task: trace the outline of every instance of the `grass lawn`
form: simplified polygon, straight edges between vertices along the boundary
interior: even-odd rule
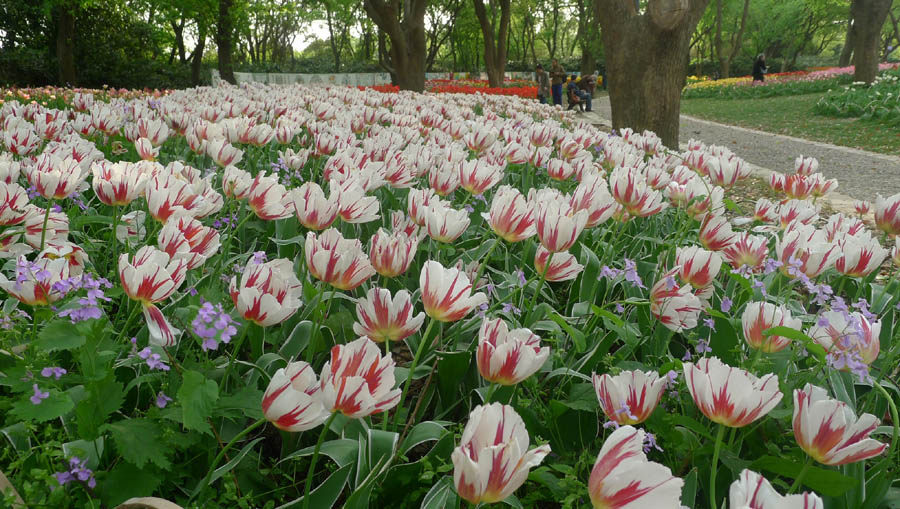
[[[886,126],[875,122],[820,116],[813,113],[813,106],[823,94],[816,94],[754,99],[688,99],[681,102],[681,113],[713,121],[802,138],[892,155],[900,155],[900,128]]]

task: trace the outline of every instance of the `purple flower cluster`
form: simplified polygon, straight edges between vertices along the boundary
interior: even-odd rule
[[[170,371],[170,367],[162,359],[160,355],[156,353],[153,353],[150,347],[146,347],[134,354],[145,361],[150,370]]]
[[[48,378],[52,377],[58,380],[67,373],[66,369],[59,367],[46,367],[41,370],[41,376]]]
[[[89,488],[93,489],[97,484],[91,469],[86,468],[86,460],[79,459],[78,457],[73,457],[69,459],[68,471],[56,472],[54,475],[60,486],[65,486],[67,483],[75,481],[86,483]]]
[[[649,453],[651,449],[656,449],[662,452],[663,450],[657,443],[654,434],[650,433],[646,433],[644,439],[643,447],[643,451],[645,454]]]
[[[16,290],[22,290],[22,284],[31,279],[37,282],[44,282],[53,276],[50,272],[34,262],[30,262],[25,257],[21,257],[17,260],[16,269]]]
[[[38,405],[45,399],[49,397],[49,392],[40,390],[39,386],[35,383],[33,386],[33,394],[30,398],[31,404]]]
[[[219,341],[225,343],[229,343],[232,337],[237,333],[236,322],[223,308],[221,304],[214,305],[209,302],[204,302],[199,310],[197,315],[192,322],[192,330],[202,341],[201,347],[205,351],[218,349]]]
[[[598,280],[606,278],[613,279],[624,274],[624,279],[629,282],[635,287],[643,289],[646,289],[637,271],[636,262],[633,260],[626,258],[624,260],[625,267],[622,269],[612,268],[605,265],[601,268]]]
[[[87,272],[79,276],[70,278],[54,283],[53,290],[64,295],[77,290],[86,289],[86,296],[80,297],[77,301],[78,306],[62,310],[58,315],[62,317],[69,317],[72,324],[91,319],[97,319],[103,316],[99,301],[110,301],[111,299],[106,297],[102,288],[112,288],[112,284],[105,278],[94,279],[92,275]]]
[[[521,309],[518,308],[512,304],[508,302],[504,302],[506,303],[503,303],[502,308],[503,312],[512,314],[517,315],[517,316],[521,314]]]
[[[81,197],[79,192],[76,191],[69,196],[69,199],[73,201],[79,208],[79,209],[83,211],[87,210],[87,206]]]
[[[230,228],[234,228],[237,224],[238,220],[238,216],[237,213],[233,213],[229,216],[226,216],[221,218],[217,218],[213,223],[213,227],[218,230]]]

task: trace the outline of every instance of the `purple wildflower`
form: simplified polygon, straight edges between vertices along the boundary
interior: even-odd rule
[[[638,288],[646,289],[639,276],[637,272],[636,266],[636,262],[633,260],[625,258],[624,260],[625,264],[625,268],[624,270],[625,276],[625,280],[632,283],[632,285]]]
[[[683,361],[691,361],[692,359],[692,355],[689,350],[686,350],[682,358]]]
[[[220,341],[225,343],[229,343],[231,339],[237,332],[236,323],[227,312],[225,312],[221,304],[214,305],[208,302],[204,302],[191,324],[193,332],[202,340],[201,346],[204,351],[217,349]]]
[[[613,279],[621,275],[623,271],[621,269],[611,268],[605,265],[601,268],[598,280],[605,278]]]
[[[772,258],[766,258],[764,265],[764,274],[769,274],[774,272],[783,265],[782,262]]]
[[[610,420],[605,423],[604,422],[603,428],[606,429],[612,428],[617,429],[620,427],[619,425],[616,421]]]
[[[655,435],[651,433],[646,433],[644,439],[643,450],[645,454],[650,452],[651,449],[656,449],[662,452],[663,450],[657,443],[655,439]]]
[[[263,251],[255,251],[252,256],[253,263],[257,265],[265,263],[267,260],[267,254]]]
[[[168,403],[172,401],[172,398],[168,397],[164,392],[160,391],[157,395],[155,403],[158,408],[162,409],[166,407]]]
[[[715,320],[712,318],[708,318],[703,320],[705,326],[706,325],[712,332],[716,332],[715,324]]]
[[[465,204],[463,208],[470,214],[474,212],[474,207],[472,206],[473,205]]]
[[[58,381],[61,377],[61,376],[67,373],[66,369],[59,367],[46,367],[41,370],[41,376],[48,378],[53,377]]]
[[[712,352],[712,350],[707,341],[703,339],[699,339],[695,349],[698,355],[703,355],[701,354]]]
[[[511,313],[517,315],[517,316],[521,314],[521,310],[512,304],[507,302],[502,305],[503,312],[507,313]]]
[[[486,311],[487,311],[489,307],[488,307],[487,303],[482,303],[478,308],[477,316],[483,319],[486,315]]]
[[[624,313],[625,309],[623,305],[620,303],[616,303],[615,310],[616,308],[616,312],[621,314]]]
[[[527,281],[525,277],[524,272],[522,269],[516,269],[515,273],[518,279],[518,283],[520,287],[524,287]]]
[[[86,460],[79,459],[78,457],[73,457],[69,459],[68,471],[56,472],[54,475],[58,483],[63,486],[70,482],[77,481],[88,484],[86,485],[92,489],[96,487],[96,481],[91,469],[86,468]]]
[[[615,412],[618,416],[623,414],[631,420],[637,421],[639,419],[631,412],[627,403],[623,403],[621,408],[617,409]]]
[[[30,401],[31,401],[33,405],[38,405],[45,399],[49,398],[49,392],[42,392],[36,382],[33,387],[34,394],[30,397]]]
[[[137,353],[137,356],[145,361],[150,370],[170,371],[170,367],[162,359],[160,355],[152,352],[150,347],[146,347]]]
[[[720,308],[723,313],[728,313],[732,307],[733,305],[733,301],[728,297],[724,297],[721,301]]]
[[[754,288],[759,289],[763,297],[765,297],[768,295],[766,289],[765,284],[761,281],[757,280],[752,283],[752,288]]]

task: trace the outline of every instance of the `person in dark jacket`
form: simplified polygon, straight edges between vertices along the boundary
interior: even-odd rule
[[[553,59],[550,72],[552,96],[554,105],[562,105],[562,95],[563,85],[566,79],[566,74],[564,70],[560,65],[557,59]]]
[[[764,76],[767,72],[768,68],[767,70],[765,59],[765,55],[761,52],[754,63],[752,70],[753,82],[764,82],[765,78]]]
[[[551,89],[549,77],[547,73],[543,68],[541,64],[536,65],[535,80],[538,87],[538,91],[537,95],[538,99],[541,104],[546,104],[551,93]]]
[[[568,106],[566,110],[570,110],[576,107],[578,112],[584,111],[584,102],[580,91],[577,85],[576,77],[573,73],[569,79],[566,86]]]

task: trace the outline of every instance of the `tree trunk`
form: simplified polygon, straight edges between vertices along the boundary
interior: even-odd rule
[[[205,21],[198,19],[198,39],[197,44],[191,57],[191,81],[193,86],[199,86],[201,83],[201,78],[202,60],[206,42],[208,29]]]
[[[855,24],[851,13],[848,22],[847,31],[844,44],[839,59],[839,67],[846,67],[850,65],[855,45]]]
[[[473,0],[475,10],[481,29],[484,40],[484,55],[489,84],[492,87],[499,87],[503,85],[507,53],[508,31],[511,17],[510,0],[498,0],[500,11],[500,20],[496,40],[494,35],[495,25],[488,17],[482,0]]]
[[[364,0],[365,9],[372,21],[390,40],[390,63],[388,69],[395,83],[401,90],[424,91],[425,73],[426,41],[424,20],[427,0]],[[381,40],[379,50],[383,49]]]
[[[76,73],[74,59],[75,19],[72,9],[69,5],[63,4],[59,10],[59,21],[57,35],[57,56],[59,71],[59,80],[61,86],[71,86],[76,84]]]
[[[216,42],[218,49],[218,68],[221,78],[231,84],[236,84],[236,81],[233,70],[232,56],[233,44],[233,19],[230,11],[233,4],[233,0],[219,0],[219,7],[216,37]]]
[[[687,70],[685,64],[691,37],[707,5],[709,0],[650,0],[645,13],[640,14],[633,4],[616,0],[594,0],[595,14],[600,23],[606,59],[607,78],[612,112],[613,127],[617,129],[628,127],[637,131],[650,130],[655,132],[666,146],[677,149],[681,92]]]
[[[585,75],[593,73],[596,69],[596,60],[593,55],[593,53],[587,48],[583,48],[580,65],[580,71],[581,75]]]
[[[855,68],[854,81],[868,83],[872,83],[877,75],[879,60],[879,47],[881,30],[891,6],[893,0],[852,0],[851,7],[851,15],[854,20],[855,34],[854,48],[855,58]]]

